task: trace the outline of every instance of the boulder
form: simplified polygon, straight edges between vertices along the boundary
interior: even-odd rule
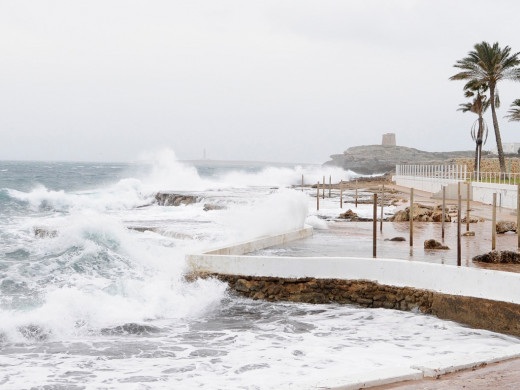
[[[473,257],[473,261],[479,262],[500,264],[499,263],[509,263],[520,264],[520,253],[513,251],[495,251],[497,250],[484,254]]]
[[[339,218],[345,219],[356,220],[358,217],[358,215],[350,209],[347,210],[347,211],[339,215]]]
[[[195,196],[191,195],[186,195],[171,193],[164,192],[162,193],[157,193],[155,197],[156,203],[161,206],[179,206],[182,204],[186,205],[194,203],[199,199]]]
[[[448,250],[449,248],[450,247],[446,246],[439,242],[433,239],[429,239],[424,241],[424,249],[433,250],[439,249],[442,250]]]
[[[475,232],[473,231],[468,231],[466,232],[465,232],[461,235],[464,236],[475,236]]]
[[[217,210],[221,210],[226,208],[223,206],[212,204],[206,203],[205,205],[204,203],[203,211]]]
[[[56,237],[58,233],[57,230],[50,230],[43,228],[34,228],[34,231],[35,237],[42,238],[51,238]]]
[[[391,220],[394,222],[402,222],[409,221],[409,210],[408,208],[404,210],[400,210],[396,212]]]
[[[407,240],[403,237],[394,237],[390,239],[385,239],[385,241],[389,241],[400,242],[406,241]]]
[[[515,233],[517,229],[517,225],[515,222],[505,221],[498,221],[496,224],[496,231],[498,234],[502,234],[507,232],[510,231],[515,231]]]
[[[432,221],[435,222],[442,222],[442,210],[439,210],[435,209],[432,215]],[[451,218],[449,214],[446,212],[445,211],[444,221],[447,222],[451,222]]]
[[[474,216],[470,215],[469,221],[470,223],[474,223],[483,222],[484,220],[485,219]],[[466,215],[463,219],[462,217],[461,223],[467,223],[467,217]]]

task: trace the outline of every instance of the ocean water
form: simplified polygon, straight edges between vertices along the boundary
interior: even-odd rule
[[[330,174],[334,180],[348,180],[352,172],[314,167],[191,166],[178,162],[172,152],[163,151],[148,162],[130,164],[100,163],[0,162],[0,389],[9,389],[312,389],[323,379],[435,359],[444,356],[461,356],[496,350],[519,342],[516,338],[468,328],[417,313],[398,312],[381,309],[363,309],[346,305],[315,305],[253,301],[232,295],[223,283],[215,280],[186,281],[185,254],[266,234],[298,228],[306,222],[322,230],[328,226],[313,210],[315,200],[305,191],[289,188],[300,182],[302,173],[310,183]],[[168,207],[153,204],[155,193],[165,190],[198,196],[200,201],[186,206]],[[220,206],[220,210],[203,211],[205,203]]]

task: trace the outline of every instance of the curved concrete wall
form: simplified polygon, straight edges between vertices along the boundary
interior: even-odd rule
[[[287,278],[308,278],[358,280],[367,280],[376,282],[380,284],[401,287],[409,287],[434,291],[445,294],[473,297],[520,304],[520,274],[481,269],[454,266],[404,260],[336,257],[265,257],[243,256],[192,255],[188,259],[194,272]]]

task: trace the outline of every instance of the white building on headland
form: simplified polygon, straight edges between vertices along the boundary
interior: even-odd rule
[[[502,143],[503,151],[506,154],[518,154],[518,150],[520,149],[520,143]],[[498,154],[498,150],[496,144],[489,151],[493,154]]]

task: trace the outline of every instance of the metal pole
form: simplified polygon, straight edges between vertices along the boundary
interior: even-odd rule
[[[375,259],[377,252],[377,247],[376,243],[377,233],[377,194],[378,193],[374,194],[373,207],[373,256]]]
[[[301,189],[303,193],[304,189],[304,176],[302,173],[302,182],[301,186],[302,184],[302,189]]]
[[[384,211],[383,213],[384,207],[384,183],[382,186],[381,203],[381,209],[380,226],[380,230],[382,233],[383,229],[383,225]]]
[[[317,202],[317,210],[319,210],[319,201],[320,195],[319,193],[320,183],[318,180],[317,185],[317,196],[316,194]]]
[[[461,267],[461,219],[462,213],[460,212],[461,208],[461,196],[459,193],[458,198],[458,206],[459,212],[457,224],[457,265]]]
[[[322,199],[325,199],[325,176],[323,176],[322,189]]]
[[[411,188],[410,195],[410,215],[409,220],[410,240],[410,247],[413,247],[413,206],[414,190],[415,189]]]
[[[445,232],[445,208],[446,190],[446,186],[443,186],[443,190],[442,211],[442,239],[444,242]]]
[[[342,210],[343,202],[343,185],[341,181],[340,186],[340,207]]]
[[[329,198],[331,198],[331,174],[329,177]]]
[[[495,192],[493,195],[493,203],[492,222],[492,250],[495,250],[496,246],[496,197],[497,199],[496,194]]]
[[[355,206],[357,209],[358,205],[358,181],[356,178],[355,191]]]
[[[467,205],[466,220],[467,218],[466,227],[466,231],[469,231],[470,229],[470,184],[471,183],[467,182]]]

